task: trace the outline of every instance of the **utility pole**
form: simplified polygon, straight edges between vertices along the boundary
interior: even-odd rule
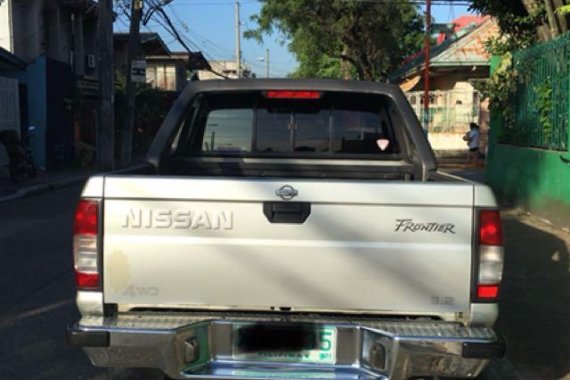
[[[266,50],[266,78],[269,78],[270,76],[270,51],[268,47]]]
[[[131,16],[129,37],[127,59],[128,63],[126,77],[126,122],[121,131],[121,166],[126,167],[130,165],[132,160],[133,135],[135,120],[136,98],[136,85],[132,79],[132,73],[133,61],[139,57],[140,53],[140,27],[143,11],[143,0],[131,0]]]
[[[99,45],[99,93],[100,99],[97,122],[96,161],[99,169],[108,170],[114,170],[114,165],[115,132],[114,123],[114,66],[113,33],[113,0],[99,0],[98,30],[97,30]]]
[[[235,17],[236,39],[236,67],[237,79],[241,78],[241,51],[240,18],[240,5],[238,0],[235,0]]]
[[[424,107],[423,124],[424,132],[428,135],[429,124],[430,98],[429,100],[430,78],[430,65],[431,43],[431,0],[427,0],[426,5],[426,24],[425,45],[424,49],[425,59],[424,82]]]

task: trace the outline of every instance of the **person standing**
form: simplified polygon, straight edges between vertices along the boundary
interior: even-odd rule
[[[479,159],[480,131],[479,127],[477,123],[472,122],[470,125],[470,130],[464,135],[463,140],[467,142],[468,146],[468,152],[467,157],[466,166],[469,166],[472,161],[475,168],[479,163]]]

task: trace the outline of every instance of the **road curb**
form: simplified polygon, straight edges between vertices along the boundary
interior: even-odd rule
[[[45,193],[50,191],[59,189],[75,185],[80,183],[86,180],[91,175],[87,174],[86,175],[79,177],[64,179],[56,182],[46,183],[34,186],[27,187],[19,190],[16,193],[2,197],[0,197],[0,203],[4,203],[28,197],[34,195]]]

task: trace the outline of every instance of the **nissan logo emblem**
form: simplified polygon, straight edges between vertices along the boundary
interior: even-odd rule
[[[286,201],[292,200],[294,198],[298,195],[298,191],[291,186],[289,185],[285,185],[275,191],[277,192],[275,192],[277,196]]]

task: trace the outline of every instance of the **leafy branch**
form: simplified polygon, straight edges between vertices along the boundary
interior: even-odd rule
[[[565,15],[570,14],[570,5],[563,5],[557,9],[557,13],[562,14],[560,15]]]
[[[537,94],[537,98],[535,102],[536,108],[538,112],[538,118],[539,122],[543,129],[545,140],[549,141],[552,134],[553,128],[551,120],[551,115],[553,107],[552,95],[553,93],[552,84],[549,77],[548,80],[544,83],[535,87],[534,90]]]
[[[517,82],[519,73],[513,69],[513,60],[511,52],[507,52],[501,56],[501,62],[489,79],[488,81],[484,82],[480,89],[484,98],[490,99],[490,106],[493,111],[498,112],[502,115],[505,126],[510,127],[514,126],[514,113],[510,104],[510,100],[512,96],[516,91]]]

